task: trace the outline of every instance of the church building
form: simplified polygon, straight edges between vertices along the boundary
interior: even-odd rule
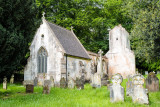
[[[82,68],[85,72],[85,80],[87,81],[91,81],[92,75],[94,75],[94,73],[97,73],[102,76],[107,73],[107,59],[105,56],[99,57],[103,54],[100,53],[101,55],[94,53],[86,51],[86,50],[81,43],[74,33],[72,29],[71,30],[71,31],[59,26],[49,22],[45,19],[44,14],[42,18],[42,23],[38,29],[34,37],[30,47],[30,56],[28,59],[26,67],[25,65],[24,74],[24,80],[34,80],[36,76],[38,79],[38,85],[42,85],[44,80],[49,79],[52,77],[54,78],[55,85],[59,86],[60,80],[63,76],[67,81],[71,78],[75,80],[77,78],[75,77],[80,77],[82,72]]]

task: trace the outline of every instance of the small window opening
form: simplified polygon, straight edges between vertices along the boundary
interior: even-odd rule
[[[44,35],[44,34],[42,34],[41,36],[43,39]]]

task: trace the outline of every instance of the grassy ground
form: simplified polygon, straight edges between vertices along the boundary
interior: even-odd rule
[[[85,90],[69,89],[51,88],[51,93],[48,95],[46,95],[42,94],[42,87],[35,87],[34,89],[34,93],[32,94],[26,94],[25,92],[25,88],[21,85],[15,84],[17,85],[9,85],[8,83],[8,87],[7,91],[3,90],[2,88],[2,84],[0,84],[0,107],[61,107],[65,106],[70,107],[74,106],[83,107],[101,107],[105,106],[114,107],[126,107],[143,106],[160,107],[160,92],[149,93],[149,98],[150,104],[148,105],[141,105],[132,103],[132,101],[130,97],[126,97],[125,95],[125,100],[124,102],[116,103],[112,103],[110,102],[109,91],[108,91],[106,86],[101,87],[103,88],[92,89],[92,87],[88,84],[85,85]],[[125,85],[127,81],[128,80],[124,80],[122,84],[123,87],[127,87]],[[158,75],[158,76],[160,80],[160,75]]]

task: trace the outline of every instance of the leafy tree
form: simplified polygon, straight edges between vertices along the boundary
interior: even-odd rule
[[[34,2],[34,0],[0,0],[0,39],[0,77],[4,76],[9,75],[14,72],[14,71],[22,68],[22,65],[24,65],[26,61],[25,56],[27,52],[29,47],[28,44],[32,39],[36,29],[38,25],[36,23],[38,19],[35,17],[39,17],[36,15],[38,11]]]
[[[74,31],[86,49],[91,51],[96,52],[101,48],[106,52],[108,51],[108,33],[109,33],[107,29],[109,28],[113,28],[115,26],[119,24],[121,24],[130,31],[131,26],[128,22],[132,21],[130,19],[126,20],[127,18],[125,14],[125,12],[122,8],[123,2],[123,0],[36,0],[37,5],[41,10],[46,12],[46,18],[50,21],[68,29],[72,26],[74,27]]]
[[[160,48],[160,11],[159,13],[160,7],[160,1],[158,0],[128,0],[126,4],[127,4],[126,8],[128,11],[129,16],[130,16],[134,23],[133,28],[131,31],[132,41],[132,47],[135,51],[136,57],[140,67],[144,67],[149,70],[160,70]]]

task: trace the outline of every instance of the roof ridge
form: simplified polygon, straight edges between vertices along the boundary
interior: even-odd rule
[[[71,31],[59,25],[57,25],[53,23],[46,20],[47,22],[56,26],[67,31],[71,32]]]

